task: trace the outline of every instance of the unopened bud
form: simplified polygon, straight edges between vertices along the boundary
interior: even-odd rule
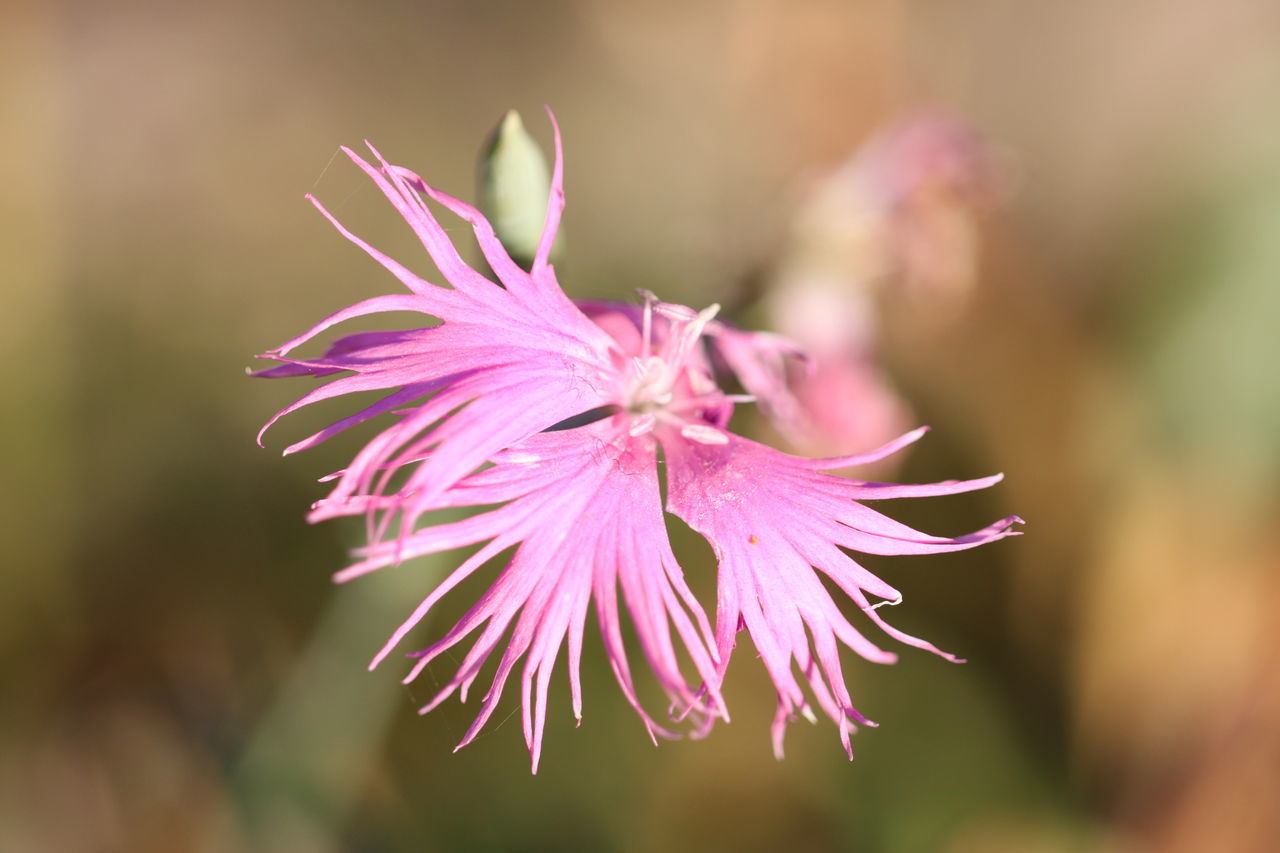
[[[547,161],[541,148],[525,128],[517,111],[511,109],[502,119],[491,135],[483,151],[480,163],[480,204],[482,211],[491,222],[499,239],[514,261],[526,270],[531,268],[544,225],[550,188],[550,174]],[[558,238],[552,250],[552,260],[556,257],[562,241]]]

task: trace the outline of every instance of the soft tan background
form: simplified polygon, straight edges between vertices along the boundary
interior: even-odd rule
[[[0,850],[127,850],[1280,850],[1280,578],[1280,391],[1280,9],[1267,0],[1029,3],[1018,0],[822,2],[10,3],[0,10],[0,247],[5,563],[0,579]],[[590,647],[585,724],[574,732],[564,696],[554,698],[542,774],[530,779],[516,724],[497,725],[458,756],[449,753],[470,715],[455,703],[422,720],[412,713],[428,688],[400,688],[394,666],[367,675],[363,663],[441,568],[428,562],[338,589],[328,583],[360,525],[306,528],[301,515],[357,438],[288,461],[251,443],[258,424],[300,389],[243,378],[251,357],[335,308],[388,288],[390,280],[331,231],[300,197],[314,188],[344,218],[392,254],[413,255],[412,237],[333,152],[365,137],[451,192],[470,197],[475,156],[488,129],[512,106],[546,139],[540,104],[556,108],[568,147],[565,284],[573,294],[627,298],[637,285],[694,305],[726,300],[769,263],[803,177],[838,162],[879,125],[918,105],[940,104],[974,121],[1017,166],[1017,194],[986,222],[979,287],[960,322],[940,328],[913,310],[885,313],[888,366],[933,433],[902,472],[912,480],[1006,471],[1007,483],[981,495],[901,507],[903,519],[952,534],[1013,511],[1028,519],[1027,536],[964,555],[872,563],[908,595],[897,623],[971,659],[963,668],[911,652],[894,668],[852,667],[855,701],[883,727],[857,736],[855,763],[845,763],[831,725],[792,727],[783,764],[769,755],[770,688],[745,645],[730,674],[734,722],[705,742],[650,746]],[[274,441],[307,434],[304,415]]]

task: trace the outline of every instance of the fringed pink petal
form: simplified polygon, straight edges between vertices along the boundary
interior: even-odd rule
[[[807,356],[797,344],[780,335],[739,330],[725,323],[717,322],[708,327],[708,341],[713,350],[736,376],[748,393],[754,397],[762,412],[782,430],[793,437],[800,437],[806,428],[807,415],[790,388],[789,371],[793,365],[804,365]]]
[[[378,470],[386,483],[395,473],[392,456],[408,446],[418,458],[424,448],[440,448],[436,461],[420,466],[420,478],[412,483],[420,501],[432,499],[494,453],[571,416],[605,404],[612,389],[607,378],[616,345],[563,296],[548,269],[552,288],[536,286],[528,274],[503,262],[491,228],[475,210],[435,192],[409,172],[390,165],[372,148],[378,167],[345,148],[352,162],[367,174],[410,225],[452,289],[436,287],[351,233],[314,198],[310,199],[336,229],[399,278],[412,293],[376,297],[339,311],[267,355],[285,363],[258,373],[263,376],[316,375],[353,371],[356,376],[340,376],[278,413],[266,426],[310,403],[360,391],[392,392],[384,401],[290,446],[289,452],[312,447],[345,428],[437,391],[417,412],[385,431],[347,468],[332,498],[339,500],[370,493]],[[442,326],[396,332],[363,333],[339,340],[319,358],[299,359],[288,355],[293,349],[344,320],[386,311],[410,311],[440,318]],[[419,187],[471,221],[492,261],[505,273],[504,283],[522,285],[506,291],[464,263],[420,193]],[[522,385],[523,397],[514,392],[490,405],[483,400],[456,419],[458,427],[450,430],[444,416],[499,387],[511,388]],[[500,417],[491,429],[464,431],[462,427],[493,416],[500,405],[520,414],[517,418]],[[559,181],[547,225],[553,233],[559,218]],[[551,290],[557,295],[524,302],[518,297]],[[465,384],[475,392],[468,397],[458,386]]]
[[[426,511],[457,504],[467,497],[508,502],[464,521],[426,526],[399,539],[364,548],[362,560],[338,575],[341,581],[411,557],[491,540],[428,595],[377,654],[374,665],[384,659],[448,592],[496,554],[516,544],[513,558],[484,596],[439,640],[422,651],[410,677],[475,632],[480,632],[459,668],[423,710],[428,710],[469,685],[491,654],[506,645],[477,717],[459,746],[471,741],[493,712],[516,665],[524,660],[520,678],[525,736],[536,772],[545,725],[550,675],[562,647],[568,642],[571,703],[575,719],[582,714],[578,669],[588,601],[594,601],[607,654],[622,691],[652,737],[677,737],[675,730],[657,723],[642,705],[623,644],[619,600],[625,606],[644,657],[677,717],[692,715],[694,734],[705,732],[713,719],[728,717],[720,691],[717,657],[708,648],[711,624],[689,591],[668,542],[659,496],[655,446],[651,437],[629,437],[620,417],[576,429],[539,434],[493,457],[493,466],[468,475],[422,508]],[[687,663],[700,681],[691,686],[681,668]]]
[[[429,185],[420,175],[404,167],[390,166],[391,170],[418,191],[423,193],[471,225],[486,261],[497,276],[502,285],[509,290],[515,291],[527,287],[529,275],[515,263],[497,236],[493,227],[478,209],[468,203]]]
[[[378,151],[366,141],[367,146],[382,167],[376,168],[346,146],[341,149],[378,187],[410,226],[445,279],[458,291],[474,296],[488,288],[497,287],[464,262],[443,228],[420,198],[415,197],[404,178],[394,171]]]
[[[334,227],[346,239],[361,249],[393,275],[415,294],[425,300],[424,310],[437,316],[442,316],[447,313],[455,315],[462,311],[465,303],[455,294],[443,288],[435,286],[411,271],[401,263],[378,250],[348,229],[315,197],[309,194],[305,197]]]
[[[910,485],[857,481],[853,497],[860,501],[952,495],[984,489],[1003,481],[1003,473],[965,481],[950,480],[927,484],[914,484]]]
[[[411,294],[392,294],[367,299],[339,311],[323,319],[306,332],[269,352],[265,357],[285,356],[298,346],[339,323],[352,319],[377,313],[398,312],[412,312],[431,314],[433,307],[431,301],[420,296]]]
[[[554,144],[554,163],[544,225],[532,267],[535,275],[543,273],[548,267],[548,260],[557,235],[560,221],[565,202],[563,186],[563,147],[559,127],[553,112],[548,107],[547,112],[553,128]]]
[[[709,540],[719,564],[716,642],[721,673],[726,669],[737,631],[746,628],[778,692],[779,706],[773,729],[774,751],[780,758],[786,722],[810,712],[808,693],[838,726],[842,745],[852,755],[849,733],[868,720],[852,705],[839,663],[838,644],[843,644],[870,661],[892,663],[896,656],[875,646],[845,618],[820,580],[819,572],[831,578],[875,624],[896,640],[959,660],[887,625],[870,602],[869,594],[896,604],[902,596],[852,560],[838,546],[875,554],[909,554],[959,550],[1011,535],[1016,518],[1005,519],[970,535],[953,538],[934,537],[913,530],[858,503],[859,498],[954,493],[993,484],[998,478],[905,487],[848,480],[820,471],[883,457],[884,451],[832,460],[803,460],[733,435],[725,445],[690,442],[671,429],[658,432],[668,462],[668,509]],[[890,446],[902,446],[919,435],[907,435]],[[809,687],[806,693],[796,672]]]
[[[830,457],[809,459],[800,457],[793,457],[797,466],[811,470],[822,471],[831,471],[872,464],[886,458],[919,440],[929,431],[930,427],[923,426],[908,432],[869,452],[836,457]]]

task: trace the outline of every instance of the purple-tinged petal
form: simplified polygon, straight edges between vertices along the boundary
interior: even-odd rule
[[[267,357],[285,356],[298,346],[333,326],[348,320],[377,313],[396,312],[415,312],[429,314],[433,313],[433,306],[430,301],[419,296],[406,294],[392,294],[367,299],[336,312],[323,319],[306,332],[290,340],[268,353]]]

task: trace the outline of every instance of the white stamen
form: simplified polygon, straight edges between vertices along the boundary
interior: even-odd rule
[[[714,427],[704,424],[687,424],[681,428],[680,432],[683,437],[695,442],[706,445],[725,445],[729,443],[729,437]]]
[[[647,290],[641,289],[637,291],[644,301],[642,328],[642,357],[648,359],[651,353],[651,341],[653,328],[652,319],[654,304],[658,301],[656,295]]]
[[[678,371],[688,355],[701,336],[706,324],[710,322],[720,310],[719,304],[713,304],[695,315],[679,333],[674,351],[668,358],[672,369]]]
[[[629,434],[634,437],[651,432],[655,427],[657,423],[656,415],[648,414],[642,414],[632,419],[629,429]]]
[[[689,369],[688,374],[691,389],[697,396],[707,396],[715,393],[719,389],[713,378],[704,371],[700,369]]]
[[[671,303],[660,303],[656,304],[655,308],[656,312],[665,317],[680,322],[690,322],[696,319],[697,313],[687,306]]]

